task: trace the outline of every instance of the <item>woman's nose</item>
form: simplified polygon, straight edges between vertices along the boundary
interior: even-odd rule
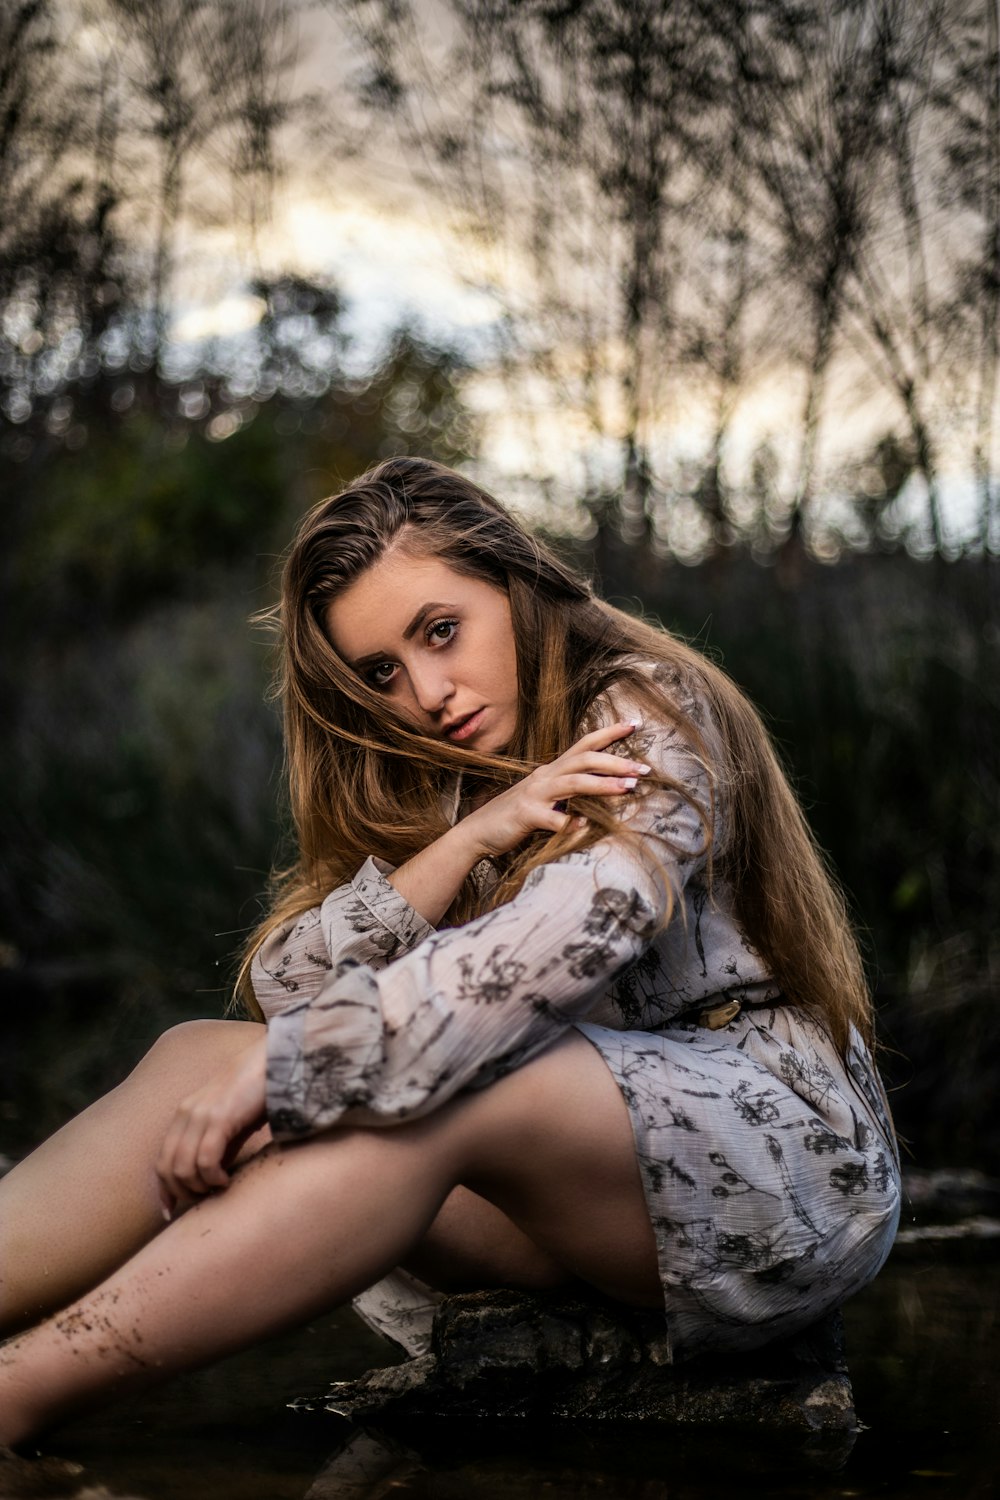
[[[416,667],[411,667],[410,674],[411,685],[417,704],[422,711],[431,715],[438,713],[453,693],[454,687],[446,673],[432,664],[426,663]]]

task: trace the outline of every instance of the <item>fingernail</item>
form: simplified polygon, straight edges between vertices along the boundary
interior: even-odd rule
[[[623,786],[627,789],[633,789],[637,783],[637,777],[627,777],[623,779]]]
[[[172,1220],[172,1211],[164,1205],[162,1208],[162,1215],[165,1222],[169,1224]]]
[[[648,775],[651,771],[652,768],[648,764],[633,762],[633,767],[639,775]]]

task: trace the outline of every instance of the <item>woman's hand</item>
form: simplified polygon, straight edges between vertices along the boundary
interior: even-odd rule
[[[649,765],[610,753],[606,747],[631,735],[637,726],[634,722],[623,721],[586,734],[559,758],[535,769],[515,785],[495,796],[464,818],[459,826],[474,841],[480,856],[505,854],[536,830],[562,831],[575,820],[565,810],[566,799],[582,795],[617,796],[634,789],[638,777],[649,773]]]
[[[167,1132],[156,1166],[164,1215],[169,1219],[179,1207],[186,1207],[202,1195],[227,1186],[230,1179],[226,1166],[252,1132],[265,1122],[266,1086],[266,1039],[262,1036],[237,1056],[206,1085],[182,1101]]]

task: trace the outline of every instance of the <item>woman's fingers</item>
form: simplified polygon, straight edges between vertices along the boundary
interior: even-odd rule
[[[610,768],[610,763],[617,762],[623,767],[627,765],[634,770],[646,763],[621,754],[615,754],[610,747],[629,737],[639,725],[634,721],[620,721],[584,735],[555,761],[550,763],[552,767],[580,769],[586,764],[595,769]]]
[[[182,1102],[168,1130],[157,1165],[164,1207],[185,1205],[202,1195],[228,1186],[229,1176],[223,1163],[232,1141],[263,1120],[265,1104],[265,1043],[259,1041],[233,1061],[217,1078]]]
[[[607,726],[584,737],[556,761],[539,770],[550,777],[548,792],[555,796],[551,804],[554,811],[567,816],[567,801],[571,796],[590,795],[612,796],[626,794],[634,790],[640,778],[651,774],[652,767],[645,762],[615,754],[598,748],[599,743],[614,743],[637,726],[631,720]],[[563,829],[569,825],[564,820]]]
[[[218,1164],[227,1144],[225,1133],[218,1127],[192,1121],[191,1127],[182,1135],[181,1139],[166,1147],[158,1169],[164,1193],[174,1206],[185,1206],[212,1191],[228,1186],[229,1176]]]
[[[205,1151],[205,1124],[199,1117],[191,1115],[189,1102],[185,1101],[179,1108],[175,1122],[164,1143],[157,1169],[165,1192],[175,1205],[185,1205],[217,1186],[225,1186],[225,1180],[212,1180],[211,1163]],[[200,1155],[205,1163],[205,1172],[199,1165]]]
[[[647,775],[652,770],[648,763],[631,758],[591,750],[579,753],[569,752],[556,762],[551,763],[551,768],[561,774],[572,771],[590,771],[607,775]]]
[[[496,855],[509,851],[535,831],[564,832],[572,819],[564,804],[569,797],[591,794],[620,795],[633,790],[640,777],[649,773],[650,767],[635,759],[610,753],[608,747],[633,733],[638,724],[628,719],[603,727],[584,736],[556,760],[536,767],[532,772],[467,815],[467,832],[475,830],[476,846],[483,854]]]
[[[579,756],[567,756],[543,769],[545,800],[551,802],[559,803],[574,795],[589,794],[602,794],[613,795],[633,790],[641,778],[650,774],[652,768],[645,763],[597,752],[586,752]]]
[[[584,749],[596,749],[630,737],[640,726],[638,720],[625,720],[601,727],[581,737],[570,749],[569,753]]]
[[[582,745],[591,742],[596,743],[607,743],[619,739],[626,738],[641,726],[636,718],[614,722],[600,727],[583,735],[577,743]]]
[[[565,800],[570,797],[584,795],[615,795],[633,790],[641,779],[636,773],[615,775],[579,773],[572,775],[568,774],[560,777],[557,789],[559,800]]]
[[[220,1166],[221,1158],[229,1139],[217,1109],[202,1100],[194,1100],[187,1105],[187,1124],[176,1147],[172,1168],[173,1177],[190,1193],[200,1195],[228,1184],[228,1175]]]
[[[554,812],[566,814],[568,799],[575,796],[602,796],[611,797],[631,794],[640,779],[636,776],[579,775],[574,777],[569,776],[561,778],[559,791],[563,794],[552,805]]]

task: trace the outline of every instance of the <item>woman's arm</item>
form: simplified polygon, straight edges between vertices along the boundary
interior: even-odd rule
[[[481,1086],[548,1046],[574,1020],[583,1018],[614,977],[646,948],[688,877],[705,863],[706,827],[696,809],[676,791],[650,785],[641,796],[622,802],[622,821],[638,840],[610,839],[534,870],[516,899],[460,928],[438,932],[381,972],[355,967],[331,976],[312,1000],[291,1007],[271,1024],[268,1040],[268,1115],[275,1134],[286,1137],[309,1135],[338,1123],[388,1124],[429,1112],[464,1087]],[[652,765],[687,789],[706,810],[712,798],[705,765],[672,725],[647,725],[643,736]],[[615,712],[615,721],[636,716]]]
[[[370,857],[351,880],[333,890],[321,904],[276,928],[256,953],[250,972],[257,1000],[269,1020],[295,1004],[315,997],[331,971],[347,963],[380,970],[430,936],[469,873],[482,858],[507,852],[537,829],[561,830],[569,819],[553,805],[576,794],[619,795],[624,788],[622,778],[637,778],[645,768],[638,762],[608,753],[607,746],[632,731],[632,723],[622,721],[585,736],[558,760],[541,767],[470,814],[399,868]]]
[[[452,903],[466,877],[481,859],[509,852],[538,830],[561,832],[572,819],[556,805],[578,795],[618,796],[636,786],[637,778],[650,770],[644,763],[609,753],[608,746],[632,733],[639,721],[625,720],[612,723],[582,737],[562,756],[537,768],[507,790],[489,799],[454,825],[451,829],[388,876],[389,882],[428,923],[436,925]]]
[[[394,867],[370,856],[352,879],[330,892],[321,904],[276,927],[258,950],[251,965],[251,979],[257,1000],[268,1021],[291,1006],[314,997],[332,971],[350,963],[379,970],[432,934],[433,927],[389,882]]]
[[[268,939],[256,957],[253,971],[258,996],[269,1020],[315,996],[334,967],[341,973],[374,972],[384,967],[398,946],[412,947],[422,927],[430,933],[429,922],[439,920],[473,866],[485,856],[502,853],[539,828],[560,831],[570,819],[552,804],[575,795],[620,795],[633,787],[649,766],[607,753],[603,748],[638,728],[637,721],[616,722],[581,738],[565,755],[533,772],[474,811],[425,850],[391,873],[370,859],[352,881],[336,889],[326,901]],[[262,1036],[205,1087],[182,1101],[163,1145],[159,1165],[166,1217],[191,1196],[224,1187],[230,1178],[225,1164],[241,1138],[264,1122],[267,1054]],[[357,954],[369,956],[370,962],[361,970]]]
[[[428,1113],[463,1088],[483,1086],[548,1046],[575,1019],[582,1018],[616,973],[644,950],[685,883],[705,862],[705,827],[695,807],[676,792],[650,784],[634,799],[622,798],[622,819],[638,845],[614,838],[534,870],[515,900],[461,928],[434,933],[410,953],[383,969],[341,963],[313,998],[292,1003],[222,1077],[186,1100],[172,1127],[159,1168],[169,1204],[226,1184],[225,1166],[240,1138],[267,1114],[274,1134],[295,1139],[342,1123],[385,1124]],[[707,810],[711,800],[709,772],[674,728],[649,724],[635,737],[652,764],[682,785]],[[608,719],[628,718],[618,704]]]

